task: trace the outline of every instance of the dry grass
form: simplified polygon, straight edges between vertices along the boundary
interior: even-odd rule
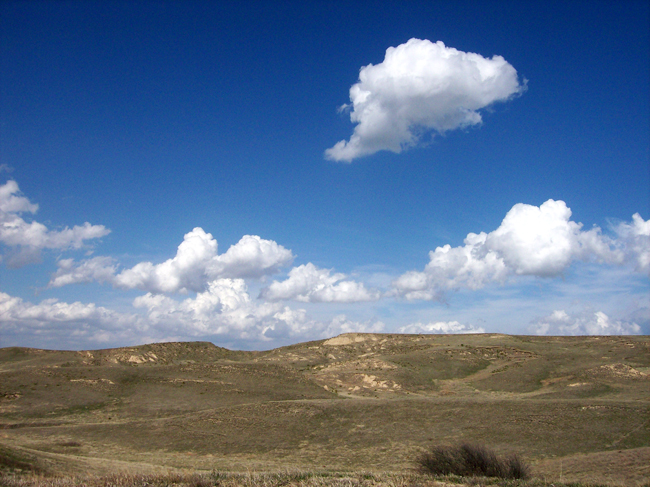
[[[540,479],[524,480],[508,480],[480,477],[438,476],[433,477],[414,473],[401,474],[389,473],[358,473],[289,471],[274,473],[234,473],[214,471],[210,474],[188,473],[174,473],[162,475],[127,475],[50,477],[35,475],[12,476],[0,474],[0,485],[4,487],[282,487],[286,486],[295,487],[445,487],[460,486],[485,487],[489,486],[510,487],[607,487],[607,484],[567,483],[549,483]]]
[[[295,471],[297,472],[265,473],[235,473],[213,472],[209,474],[125,475],[117,475],[98,477],[60,477],[50,478],[36,475],[11,477],[0,477],[0,485],[7,487],[169,487],[278,487],[282,486],[319,487],[360,487],[383,486],[387,487],[426,486],[433,487],[440,484],[434,480],[412,475],[355,473],[318,473]]]
[[[650,337],[523,337],[499,335],[399,335],[355,334],[263,352],[234,352],[203,343],[174,343],[85,352],[67,352],[12,348],[0,349],[0,454],[7,454],[2,469],[66,475],[95,475],[92,486],[109,474],[156,474],[181,469],[185,471],[272,472],[287,468],[301,471],[392,472],[391,482],[413,467],[414,459],[431,444],[487,444],[498,453],[517,451],[530,462],[534,474],[558,485],[557,481],[639,486],[650,477],[650,404],[646,395],[650,381]],[[345,477],[317,476],[299,480],[303,482],[356,481],[361,477],[354,473]],[[419,475],[408,482],[435,482],[441,479]],[[233,485],[243,485],[244,477],[234,477]],[[276,482],[299,482],[294,477]],[[487,480],[462,480],[465,484]]]

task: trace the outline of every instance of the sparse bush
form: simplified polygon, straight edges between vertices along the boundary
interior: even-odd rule
[[[529,467],[517,454],[506,457],[499,457],[492,451],[484,446],[464,444],[459,446],[448,447],[442,446],[435,447],[421,455],[417,460],[417,466],[421,472],[436,475],[482,476],[487,477],[496,477],[506,479],[527,479],[529,475]]]
[[[64,442],[58,442],[57,444],[58,446],[67,447],[80,447],[83,445],[79,442],[75,441],[66,441]]]
[[[530,468],[527,463],[516,454],[513,454],[505,460],[507,464],[509,477],[507,478],[518,479],[528,479],[530,476]]]

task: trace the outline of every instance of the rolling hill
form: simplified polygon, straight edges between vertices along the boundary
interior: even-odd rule
[[[55,351],[13,347],[0,349],[0,455],[7,469],[33,469],[48,473],[156,472],[171,468],[272,471],[289,468],[319,471],[409,471],[417,454],[433,444],[482,443],[501,453],[517,452],[530,462],[537,477],[549,479],[631,485],[650,479],[650,336],[595,337],[537,337],[494,334],[448,335],[346,334],[330,339],[299,344],[263,352],[231,351],[206,342],[164,343],[95,351]]]

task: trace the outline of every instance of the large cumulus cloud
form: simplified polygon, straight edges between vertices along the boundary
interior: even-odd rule
[[[489,233],[469,233],[461,247],[442,246],[429,253],[430,260],[423,271],[409,271],[393,281],[394,293],[408,299],[440,299],[446,290],[463,288],[478,289],[492,282],[502,282],[511,276],[526,275],[541,277],[551,277],[559,275],[575,260],[592,260],[605,263],[620,264],[632,262],[639,271],[647,272],[650,252],[650,238],[646,235],[648,224],[636,213],[631,224],[623,223],[615,228],[616,238],[606,237],[598,226],[584,231],[581,224],[570,220],[571,211],[563,201],[548,200],[539,207],[520,203],[513,206],[497,229]]]
[[[116,267],[111,259],[103,258],[95,258],[76,263],[69,260],[63,260],[58,263],[58,269],[48,284],[52,287],[58,287],[69,284],[94,281],[109,282],[116,287],[127,289],[139,289],[155,293],[196,292],[203,291],[211,280],[226,277],[244,278],[249,277],[259,277],[275,273],[292,262],[294,257],[291,251],[273,241],[250,235],[243,236],[238,243],[233,245],[223,254],[218,254],[217,240],[198,226],[184,236],[183,242],[179,245],[175,256],[161,263],[142,262],[129,269],[125,269],[118,273]]]
[[[61,230],[50,230],[43,224],[35,221],[27,222],[20,215],[24,213],[36,214],[39,205],[30,202],[28,198],[21,195],[18,185],[15,181],[10,180],[0,187],[0,243],[7,247],[6,262],[10,267],[18,267],[38,261],[42,250],[47,249],[57,250],[78,249],[82,248],[88,240],[100,238],[111,232],[102,225],[92,225],[87,222],[80,226],[76,225],[71,228],[67,227]]]
[[[336,161],[350,162],[354,159],[383,150],[399,153],[405,148],[416,145],[422,132],[432,130],[439,133],[481,123],[482,119],[479,110],[499,101],[505,101],[522,92],[526,86],[520,83],[515,69],[501,56],[486,58],[478,54],[465,52],[446,46],[440,41],[433,43],[428,40],[411,39],[404,44],[388,48],[383,62],[376,65],[370,64],[361,68],[358,82],[350,88],[350,105],[344,105],[342,109],[350,109],[350,120],[357,124],[349,141],[341,141],[326,151],[326,157]]]

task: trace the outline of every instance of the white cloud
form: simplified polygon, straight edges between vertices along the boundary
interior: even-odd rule
[[[293,299],[304,302],[352,302],[369,301],[379,299],[380,293],[366,289],[364,285],[355,281],[347,280],[345,274],[339,273],[331,274],[331,270],[318,268],[311,263],[293,268],[289,273],[289,277],[281,282],[275,281],[260,293],[260,297],[273,301]]]
[[[113,259],[109,257],[103,257],[101,256],[86,260],[76,265],[72,258],[68,259],[62,259],[57,262],[58,269],[49,282],[49,287],[60,287],[66,285],[77,283],[100,282],[111,282],[114,278],[116,267],[113,263]]]
[[[602,261],[613,262],[621,258],[610,248],[611,240],[602,236],[599,228],[595,227],[588,231],[581,231],[582,224],[570,221],[571,211],[563,201],[548,200],[539,207],[523,204],[516,204],[507,214],[499,228],[488,235],[485,244],[487,249],[495,252],[502,257],[507,267],[518,275],[555,276],[562,272],[573,260],[594,257]]]
[[[144,313],[122,313],[91,304],[61,302],[55,299],[48,299],[36,304],[0,292],[0,347],[18,343],[29,346],[89,348],[98,345],[122,346],[126,343],[140,343],[168,340],[208,339],[224,344],[241,343],[245,348],[283,345],[288,343],[329,337],[346,332],[374,332],[383,330],[382,322],[354,322],[341,315],[329,321],[317,321],[309,318],[304,309],[292,309],[283,305],[252,300],[244,280],[223,278],[211,281],[204,292],[180,301],[164,295],[148,293],[134,299],[133,306]]]
[[[453,248],[449,245],[437,248],[429,253],[430,261],[425,268],[424,272],[410,271],[397,278],[393,283],[393,287],[399,294],[411,300],[416,299],[441,299],[445,290],[463,287],[471,289],[478,289],[493,281],[504,281],[508,274],[508,270],[502,258],[496,253],[485,249],[486,233],[479,234],[470,233],[465,240],[465,246]]]
[[[626,251],[627,260],[633,262],[637,271],[650,274],[650,220],[644,221],[642,217],[636,212],[632,218],[632,223],[621,222],[615,229]]]
[[[257,236],[246,235],[236,244],[230,247],[226,253],[217,255],[217,242],[212,235],[197,227],[185,235],[174,257],[159,264],[148,262],[142,262],[117,274],[111,259],[99,257],[76,264],[69,260],[59,262],[59,268],[49,283],[52,288],[69,284],[94,280],[111,283],[115,286],[126,289],[139,289],[155,293],[169,293],[195,291],[203,291],[210,280],[222,277],[260,277],[277,272],[280,268],[290,264],[294,258],[292,252],[273,241],[261,239]]]
[[[134,300],[134,307],[147,309],[147,318],[152,327],[195,336],[220,335],[233,339],[240,339],[266,342],[290,338],[306,340],[318,337],[323,338],[350,331],[379,331],[384,328],[382,323],[362,323],[349,321],[343,316],[338,316],[328,323],[309,319],[304,309],[294,309],[275,303],[252,301],[244,280],[223,278],[211,281],[206,292],[198,293],[195,298],[188,298],[180,302],[166,296],[149,293]]]
[[[370,64],[361,68],[358,82],[350,88],[351,105],[344,105],[342,109],[351,108],[350,120],[357,124],[349,141],[341,141],[325,152],[327,159],[349,162],[356,158],[383,150],[399,153],[405,148],[416,145],[421,131],[433,130],[439,133],[481,123],[482,119],[479,110],[499,101],[506,101],[526,89],[519,82],[516,70],[502,57],[496,55],[489,59],[474,53],[468,53],[446,46],[440,41],[433,43],[428,40],[410,39],[407,43],[388,48],[383,62],[376,65]]]
[[[183,241],[178,247],[175,257],[156,265],[150,262],[142,262],[130,269],[126,269],[116,276],[113,282],[115,286],[130,289],[136,288],[158,293],[163,292],[181,292],[189,290],[198,291],[203,290],[207,279],[206,269],[217,255],[217,242],[212,235],[197,227],[185,235]]]
[[[102,307],[98,307],[93,304],[85,304],[78,302],[70,303],[60,302],[55,299],[42,300],[38,305],[26,302],[19,298],[0,292],[0,330],[5,340],[10,336],[33,337],[43,336],[50,343],[59,337],[66,343],[79,340],[86,344],[91,343],[103,343],[116,336],[128,336],[131,340],[147,330],[147,325],[140,317],[134,314],[124,314]]]
[[[462,324],[456,321],[451,321],[447,322],[431,322],[427,324],[424,324],[420,322],[401,327],[397,330],[399,333],[416,334],[457,334],[480,333],[485,333],[485,330],[481,327],[475,328],[474,326]]]
[[[294,258],[292,252],[274,241],[261,239],[259,236],[245,235],[238,243],[230,247],[226,253],[216,257],[208,270],[208,274],[212,277],[260,277],[278,272],[279,269],[291,264]]]
[[[626,322],[632,322],[638,324],[640,327],[640,334],[646,335],[650,334],[650,307],[648,307],[648,301],[650,301],[650,297],[646,297],[645,304],[639,303],[640,307],[625,315],[623,321]]]
[[[36,213],[38,205],[32,203],[25,197],[20,195],[19,187],[15,181],[11,180],[0,187],[0,242],[10,248],[7,261],[10,266],[17,267],[38,261],[41,249],[53,249],[64,250],[81,248],[87,240],[100,238],[111,232],[102,225],[92,225],[87,222],[80,226],[76,225],[72,228],[65,228],[59,231],[55,230],[48,230],[46,226],[36,221],[28,222],[21,217],[19,213]]]
[[[327,325],[309,321],[304,310],[293,310],[274,303],[258,303],[251,300],[244,281],[240,279],[220,279],[210,282],[206,291],[199,293],[193,298],[178,301],[164,295],[148,293],[134,299],[133,308],[144,310],[144,313],[122,313],[92,304],[58,302],[55,298],[45,300],[37,305],[0,292],[0,334],[3,342],[15,337],[27,338],[29,344],[46,341],[65,343],[77,342],[85,346],[97,343],[116,342],[140,342],[145,335],[150,342],[171,337],[184,340],[200,337],[219,337],[225,341],[248,340],[252,343],[268,342],[272,339],[285,338],[297,335],[302,337],[311,331],[322,329]]]
[[[338,315],[333,318],[319,333],[320,338],[328,338],[345,333],[382,333],[385,329],[385,325],[383,322],[375,320],[370,320],[361,322],[348,320],[345,315]]]
[[[619,335],[641,334],[641,327],[635,322],[616,320],[612,320],[604,313],[600,311],[593,312],[588,310],[577,313],[568,314],[565,310],[555,310],[549,316],[539,319],[531,325],[530,330],[537,335]]]
[[[239,338],[246,338],[253,334],[259,334],[260,323],[267,319],[271,319],[274,314],[282,310],[281,306],[264,303],[259,305],[253,302],[248,294],[246,285],[242,279],[217,279],[209,283],[206,291],[199,293],[193,298],[188,298],[180,302],[166,296],[149,293],[135,299],[133,304],[137,308],[145,308],[150,322],[156,326],[168,328],[182,328],[185,333],[190,334],[212,335],[229,334],[236,330],[240,333]]]
[[[539,207],[519,203],[513,206],[497,229],[490,233],[468,234],[464,246],[453,248],[449,245],[437,248],[429,253],[430,259],[423,272],[409,271],[392,282],[395,293],[408,299],[441,299],[446,290],[462,288],[479,289],[492,282],[502,282],[512,275],[530,275],[540,277],[550,277],[560,275],[574,260],[594,260],[599,262],[620,264],[634,258],[639,269],[647,269],[647,264],[650,240],[645,234],[647,224],[637,213],[632,224],[621,224],[618,228],[619,239],[615,239],[602,235],[600,228],[596,227],[586,231],[582,230],[582,224],[570,221],[571,211],[563,201],[548,200]]]
[[[9,180],[2,186],[0,186],[0,214],[26,212],[35,213],[38,209],[38,205],[30,202],[26,197],[17,195],[20,193],[18,185],[15,181]]]

